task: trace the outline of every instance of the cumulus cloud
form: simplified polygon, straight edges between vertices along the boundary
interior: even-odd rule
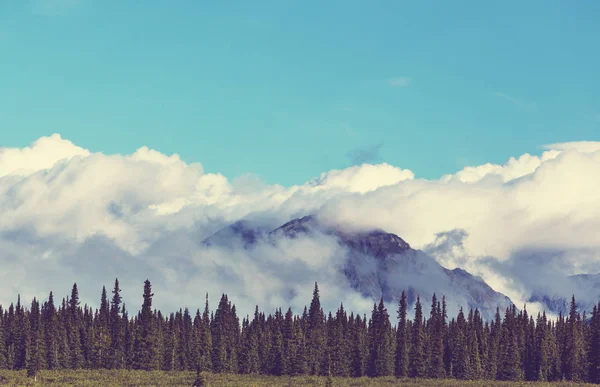
[[[325,304],[333,308],[339,301],[368,313],[372,303],[351,290],[339,271],[342,254],[334,240],[309,238],[293,240],[277,245],[259,245],[247,251],[234,244],[229,248],[203,246],[202,241],[221,228],[240,219],[251,219],[273,228],[295,217],[317,212],[322,220],[354,230],[382,229],[400,236],[416,248],[422,248],[448,268],[462,267],[521,304],[534,288],[526,269],[519,270],[525,251],[538,251],[535,265],[553,268],[560,262],[560,269],[543,271],[547,276],[599,272],[600,201],[596,200],[600,187],[600,143],[583,142],[548,145],[540,157],[527,154],[511,158],[502,165],[489,164],[472,166],[437,180],[417,179],[412,171],[385,164],[364,164],[324,173],[306,183],[290,187],[269,185],[249,175],[231,181],[219,174],[205,173],[200,163],[185,163],[176,155],[165,155],[144,146],[129,155],[108,155],[83,149],[56,134],[38,139],[29,148],[0,148],[0,260],[5,269],[1,275],[4,304],[19,294],[42,297],[50,289],[67,294],[71,282],[79,281],[84,302],[97,303],[100,286],[120,277],[126,303],[138,308],[141,282],[149,277],[155,286],[156,306],[168,309],[182,306],[201,307],[204,293],[209,291],[213,305],[222,292],[227,292],[240,309],[249,313],[256,303],[266,308],[292,305],[297,309],[310,302],[313,281],[319,281]],[[557,257],[548,250],[569,252]]]
[[[91,152],[75,145],[70,141],[62,139],[59,134],[54,134],[48,137],[43,137],[35,141],[30,147],[20,148],[0,148],[0,177],[11,175],[25,176],[37,171],[51,168],[58,162],[64,160],[69,160],[74,157],[79,156],[88,156]]]

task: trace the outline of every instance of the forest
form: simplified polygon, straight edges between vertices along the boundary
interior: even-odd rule
[[[123,302],[117,278],[109,301],[106,288],[102,289],[99,310],[80,305],[78,286],[74,283],[70,295],[57,304],[51,291],[43,304],[34,298],[26,308],[20,298],[6,309],[0,307],[0,370],[25,370],[29,376],[41,370],[89,370],[200,371],[215,374],[244,374],[282,376],[382,377],[514,381],[565,381],[600,383],[600,305],[593,308],[590,317],[578,311],[576,301],[572,298],[569,315],[550,320],[544,313],[533,316],[513,306],[503,311],[497,310],[494,321],[484,321],[477,310],[462,311],[449,320],[445,300],[433,294],[429,316],[424,316],[419,297],[414,306],[414,319],[407,319],[408,309],[406,294],[402,293],[395,313],[391,317],[382,299],[374,305],[370,317],[347,312],[341,304],[335,313],[324,314],[316,282],[310,305],[299,314],[279,309],[267,315],[257,307],[253,316],[239,317],[233,304],[224,293],[215,311],[210,311],[207,294],[204,309],[192,314],[187,308],[167,316],[152,308],[153,295],[150,281],[144,281],[142,310],[130,315]]]

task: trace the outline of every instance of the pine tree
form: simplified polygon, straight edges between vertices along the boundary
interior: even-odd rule
[[[67,334],[67,339],[70,351],[70,368],[75,369],[80,369],[83,365],[83,355],[81,349],[80,315],[79,298],[78,288],[76,283],[73,284],[68,310],[68,316],[66,320]]]
[[[499,345],[498,366],[498,374],[497,378],[500,380],[514,381],[521,380],[523,375],[516,331],[515,310],[507,308],[502,326]]]
[[[407,298],[405,292],[403,291],[399,302],[398,315],[398,325],[396,335],[396,346],[395,369],[395,377],[408,377],[408,351],[407,328]]]
[[[29,318],[29,324],[30,328],[29,333],[29,347],[27,363],[27,376],[32,377],[37,380],[36,376],[38,371],[41,369],[41,364],[42,354],[40,350],[41,346],[41,343],[39,339],[40,335],[40,326],[41,322],[39,302],[34,298],[31,306]]]
[[[577,312],[577,307],[574,295],[572,298],[569,316],[567,323],[566,342],[566,353],[565,372],[567,380],[575,381],[578,382],[583,380],[584,372],[584,366],[585,362],[584,355],[585,349],[583,343],[583,339],[582,324],[580,316]]]
[[[0,369],[7,369],[6,357],[5,336],[5,326],[6,322],[4,316],[4,311],[1,305],[0,306]]]
[[[303,375],[308,372],[308,368],[307,349],[305,333],[302,325],[302,321],[298,319],[294,322],[293,341],[293,348],[295,349],[295,353],[291,360],[292,361],[290,375]]]
[[[369,348],[369,362],[367,366],[367,375],[372,377],[387,376],[393,374],[393,364],[391,332],[391,328],[389,320],[389,316],[385,308],[383,298],[381,298],[378,306],[375,304],[372,314],[370,328],[368,332]]]
[[[474,328],[470,327],[468,331],[468,338],[469,364],[470,368],[469,373],[470,379],[480,379],[482,375],[481,359],[479,353],[479,344],[476,332]]]
[[[58,360],[58,345],[57,341],[58,331],[58,324],[56,310],[54,303],[53,293],[50,291],[48,300],[45,304],[43,313],[46,347],[46,364],[50,370],[58,368],[59,365]]]
[[[452,366],[453,374],[456,378],[465,380],[471,378],[471,360],[468,339],[468,328],[462,308],[461,308],[457,317],[452,343],[453,349],[453,355]]]
[[[14,369],[18,370],[25,369],[27,361],[29,319],[26,317],[24,308],[21,303],[20,296],[18,298],[15,310],[15,314],[12,339],[13,343],[14,356],[13,365]]]
[[[115,281],[112,293],[113,295],[110,307],[110,338],[111,336],[110,350],[111,368],[120,369],[125,367],[125,360],[123,350],[124,332],[120,314],[122,298],[120,292],[118,277]]]
[[[284,374],[283,355],[283,341],[281,332],[279,329],[275,329],[275,331],[272,335],[272,344],[270,348],[269,356],[270,374],[273,375],[280,376]]]
[[[412,341],[409,356],[409,377],[424,377],[426,374],[426,370],[424,346],[425,340],[424,333],[422,309],[419,297],[417,297],[415,308],[415,318],[412,327]]]
[[[588,353],[589,369],[588,373],[590,382],[593,383],[600,384],[600,302],[599,304],[593,307],[592,315],[590,321],[590,332],[588,348]]]
[[[322,367],[326,360],[324,357],[326,346],[326,334],[324,320],[325,320],[323,311],[320,304],[320,298],[318,284],[315,282],[312,301],[308,313],[308,356],[307,356],[309,372],[312,375],[320,375],[327,371]]]
[[[288,309],[285,315],[282,327],[283,353],[283,373],[289,375],[291,372],[292,364],[293,360],[296,355],[296,349],[294,341],[294,327],[293,314],[291,308]]]
[[[200,334],[199,349],[199,355],[200,357],[199,362],[202,369],[208,371],[212,370],[212,336],[210,328],[210,315],[208,299],[208,294],[206,294],[205,307],[202,317],[201,330]]]
[[[491,324],[489,337],[487,361],[486,370],[486,379],[496,379],[498,372],[498,352],[500,340],[502,330],[502,322],[499,309],[497,307],[494,321]]]
[[[124,368],[131,370],[134,366],[134,357],[135,353],[134,349],[135,339],[135,330],[134,321],[129,319],[125,305],[124,303],[121,311],[123,327],[124,335],[123,351],[124,363]]]
[[[145,370],[155,370],[157,367],[156,335],[154,323],[154,316],[152,310],[152,298],[154,295],[151,290],[151,284],[149,280],[144,281],[143,301],[142,308],[139,319],[138,336],[137,334],[136,362],[133,368]]]
[[[434,292],[432,299],[432,303],[429,322],[428,321],[429,335],[429,352],[430,356],[428,377],[432,378],[445,378],[444,351],[444,320],[440,306]]]

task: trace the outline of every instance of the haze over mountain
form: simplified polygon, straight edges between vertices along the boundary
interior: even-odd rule
[[[460,268],[449,270],[443,267],[430,256],[419,250],[414,250],[406,242],[396,235],[379,230],[360,232],[346,232],[341,229],[327,226],[319,222],[317,216],[312,215],[292,220],[271,231],[264,228],[252,228],[252,222],[239,221],[219,231],[203,241],[208,246],[218,244],[224,247],[240,243],[247,249],[258,243],[269,243],[277,245],[282,238],[300,238],[320,234],[332,237],[345,249],[346,260],[340,267],[351,287],[375,302],[382,296],[386,302],[396,305],[403,290],[407,292],[409,306],[414,304],[418,295],[428,311],[433,293],[446,297],[449,311],[453,315],[462,307],[466,310],[470,308],[477,308],[485,319],[493,319],[497,308],[504,310],[511,305],[510,299],[489,287],[481,278],[473,276]]]

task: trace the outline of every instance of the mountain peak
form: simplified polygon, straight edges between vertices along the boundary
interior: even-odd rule
[[[219,244],[230,246],[242,241],[244,249],[262,241],[266,243],[276,244],[283,238],[295,238],[320,234],[335,238],[342,247],[346,249],[346,261],[341,268],[351,287],[363,295],[377,300],[382,296],[386,302],[396,302],[403,291],[407,291],[411,305],[418,294],[425,305],[433,293],[446,295],[449,308],[469,307],[478,308],[485,318],[492,319],[497,307],[503,309],[512,303],[508,297],[496,292],[481,279],[461,269],[448,270],[442,266],[431,256],[419,250],[412,249],[410,245],[399,236],[382,230],[358,231],[349,231],[343,227],[327,224],[314,215],[309,215],[294,219],[270,231],[253,228],[253,224],[244,221],[235,223],[215,234],[204,242],[208,244]]]

